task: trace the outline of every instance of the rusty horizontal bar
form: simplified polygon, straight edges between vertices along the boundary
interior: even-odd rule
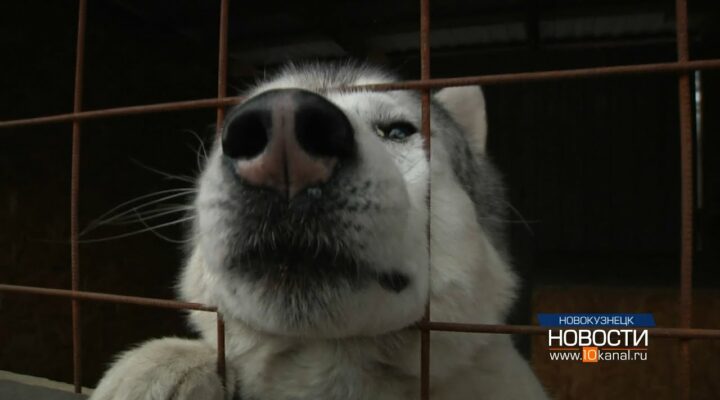
[[[187,110],[222,107],[232,105],[239,103],[243,99],[240,97],[226,97],[222,98],[214,98],[193,100],[121,107],[95,110],[31,118],[6,121],[0,122],[0,128],[7,128],[23,126],[38,125],[67,122],[79,120],[87,120],[121,116]]]
[[[545,335],[550,328],[546,327],[531,325],[504,325],[482,324],[448,323],[450,322],[434,322],[422,323],[418,323],[419,328],[435,331],[477,333],[512,334]],[[654,328],[647,328],[649,336],[656,337],[688,339],[720,339],[720,330],[716,329],[686,328],[671,328],[658,327]],[[623,329],[638,329],[636,328],[628,327]],[[551,328],[554,330],[559,328]]]
[[[720,59],[692,61],[614,66],[577,69],[514,73],[474,76],[468,76],[453,78],[438,78],[426,80],[419,80],[382,84],[374,84],[355,86],[356,89],[379,91],[399,90],[433,89],[456,86],[489,85],[568,79],[575,79],[646,73],[663,73],[680,72],[704,69],[720,69]]]
[[[453,78],[441,78],[382,84],[356,86],[348,89],[357,89],[379,91],[431,89],[452,86],[485,85],[503,84],[564,79],[575,79],[645,73],[669,73],[708,69],[720,69],[720,59],[694,61],[648,64],[548,71],[503,74],[472,76]],[[211,98],[103,109],[14,120],[0,121],[0,128],[7,128],[94,119],[162,112],[221,107],[237,104],[242,101],[242,97]]]
[[[39,295],[68,298],[73,299],[116,303],[125,304],[131,304],[161,308],[204,311],[213,312],[217,311],[216,307],[207,306],[202,304],[164,299],[151,298],[92,292],[67,290],[63,289],[47,288],[4,284],[0,284],[0,292],[4,292]]]
[[[184,302],[164,299],[150,298],[82,291],[4,284],[0,284],[0,292],[28,294],[80,299],[78,300],[98,301],[125,304],[131,304],[162,308],[217,312],[217,308],[197,303]],[[420,322],[416,326],[421,329],[435,331],[477,333],[520,334],[538,335],[547,334],[548,328],[534,325],[470,324],[466,323],[432,322]],[[686,328],[647,328],[649,335],[656,337],[696,339],[720,339],[720,329]]]
[[[548,328],[539,326],[529,325],[505,325],[483,324],[456,323],[446,322],[438,322],[433,321],[429,322],[420,322],[417,324],[418,328],[426,330],[452,332],[475,333],[487,333],[510,334],[525,334],[534,335],[547,334]]]

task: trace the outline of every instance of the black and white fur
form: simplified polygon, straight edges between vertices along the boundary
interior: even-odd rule
[[[353,126],[358,158],[340,167],[329,181],[296,196],[290,204],[279,202],[268,193],[237,182],[219,144],[214,147],[199,178],[191,252],[181,277],[180,292],[183,300],[218,306],[226,321],[227,387],[223,388],[215,372],[216,346],[215,314],[191,311],[190,322],[202,337],[197,340],[170,338],[153,340],[123,354],[103,378],[91,399],[249,399],[253,400],[326,399],[418,399],[420,383],[419,332],[411,326],[421,319],[428,300],[433,321],[501,324],[514,298],[517,281],[508,263],[503,233],[506,207],[501,180],[485,155],[486,121],[483,94],[477,87],[445,88],[432,96],[432,163],[427,162],[420,133],[392,142],[378,134],[378,125],[401,120],[420,127],[420,98],[415,92],[336,90],[341,87],[395,81],[394,77],[381,70],[365,66],[315,64],[289,67],[247,92],[249,99],[275,88],[299,88],[319,93],[342,110]],[[431,398],[439,400],[474,399],[542,399],[547,398],[536,377],[505,335],[431,332]],[[426,199],[430,175],[432,200],[430,254],[429,261],[425,228],[428,220]],[[300,252],[301,267],[290,269],[282,264],[287,252]]]

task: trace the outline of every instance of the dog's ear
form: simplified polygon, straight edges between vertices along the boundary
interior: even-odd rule
[[[475,151],[481,154],[485,153],[487,130],[487,124],[485,102],[482,90],[479,86],[465,86],[461,87],[450,87],[442,89],[434,95],[435,99],[449,112],[451,117],[457,122],[467,135],[469,143]]]

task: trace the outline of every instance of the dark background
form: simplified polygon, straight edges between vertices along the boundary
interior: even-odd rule
[[[663,294],[662,300],[643,302],[646,311],[664,312],[679,280],[679,150],[677,80],[674,74],[659,74],[486,86],[489,126],[489,153],[505,175],[515,213],[511,226],[514,261],[528,288],[521,302],[525,313],[586,301],[585,310],[611,311],[608,299],[635,299],[638,293]],[[432,76],[441,77],[675,61],[673,1],[541,0],[452,1],[435,2],[432,8]],[[83,109],[96,109],[217,96],[217,48],[219,1],[172,1],[106,0],[89,2]],[[419,77],[417,1],[340,1],[272,2],[231,2],[229,32],[229,79],[231,95],[287,60],[356,58],[381,63],[409,79]],[[69,247],[70,123],[0,130],[0,283],[66,288],[70,286]],[[104,119],[82,123],[80,221],[83,228],[117,204],[155,191],[189,186],[146,169],[140,163],[173,174],[195,175],[199,138],[209,144],[214,131],[215,110],[199,110]],[[77,6],[76,1],[31,1],[4,2],[0,7],[0,120],[72,112]],[[70,306],[67,300],[0,293],[0,369],[71,382]],[[170,298],[183,255],[181,246],[146,233],[126,238],[81,245],[81,289],[91,291]],[[720,72],[704,71],[693,82],[702,92],[702,127],[696,198],[696,253],[694,284],[701,295],[716,299],[720,282],[717,266],[720,244],[719,126]],[[126,305],[86,303],[82,304],[84,385],[94,386],[113,354],[149,337],[188,334],[181,313]],[[690,0],[691,59],[720,57],[720,14],[713,0]],[[98,239],[142,229],[143,225],[99,227],[83,238]],[[183,239],[182,228],[175,226],[159,230],[168,237]],[[617,287],[597,301],[578,293],[603,292]],[[702,313],[719,314],[719,309],[701,309],[695,323],[705,320]],[[674,326],[678,317],[670,315],[662,324]],[[709,379],[696,378],[697,385],[709,385]],[[567,291],[567,297],[543,296]],[[560,388],[549,388],[560,398]]]

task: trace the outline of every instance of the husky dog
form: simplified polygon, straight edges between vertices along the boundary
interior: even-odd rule
[[[91,399],[122,399],[383,400],[418,399],[420,384],[420,333],[413,325],[422,318],[429,300],[432,321],[501,324],[514,298],[517,280],[509,265],[503,235],[506,205],[501,181],[485,155],[486,124],[483,94],[478,87],[448,88],[433,94],[431,109],[432,161],[427,162],[420,131],[420,95],[409,91],[371,92],[347,87],[395,81],[392,75],[367,65],[288,65],[281,73],[249,90],[245,101],[229,112],[221,134],[198,180],[190,254],[181,277],[180,292],[183,300],[216,306],[225,317],[227,368],[225,388],[216,373],[216,325],[214,313],[192,311],[189,319],[202,338],[198,340],[167,338],[150,341],[120,356],[101,381]],[[506,335],[431,332],[430,395],[436,400],[481,399],[545,399],[545,391]],[[428,249],[426,230],[429,219],[432,234]],[[431,211],[425,204],[431,181]]]

